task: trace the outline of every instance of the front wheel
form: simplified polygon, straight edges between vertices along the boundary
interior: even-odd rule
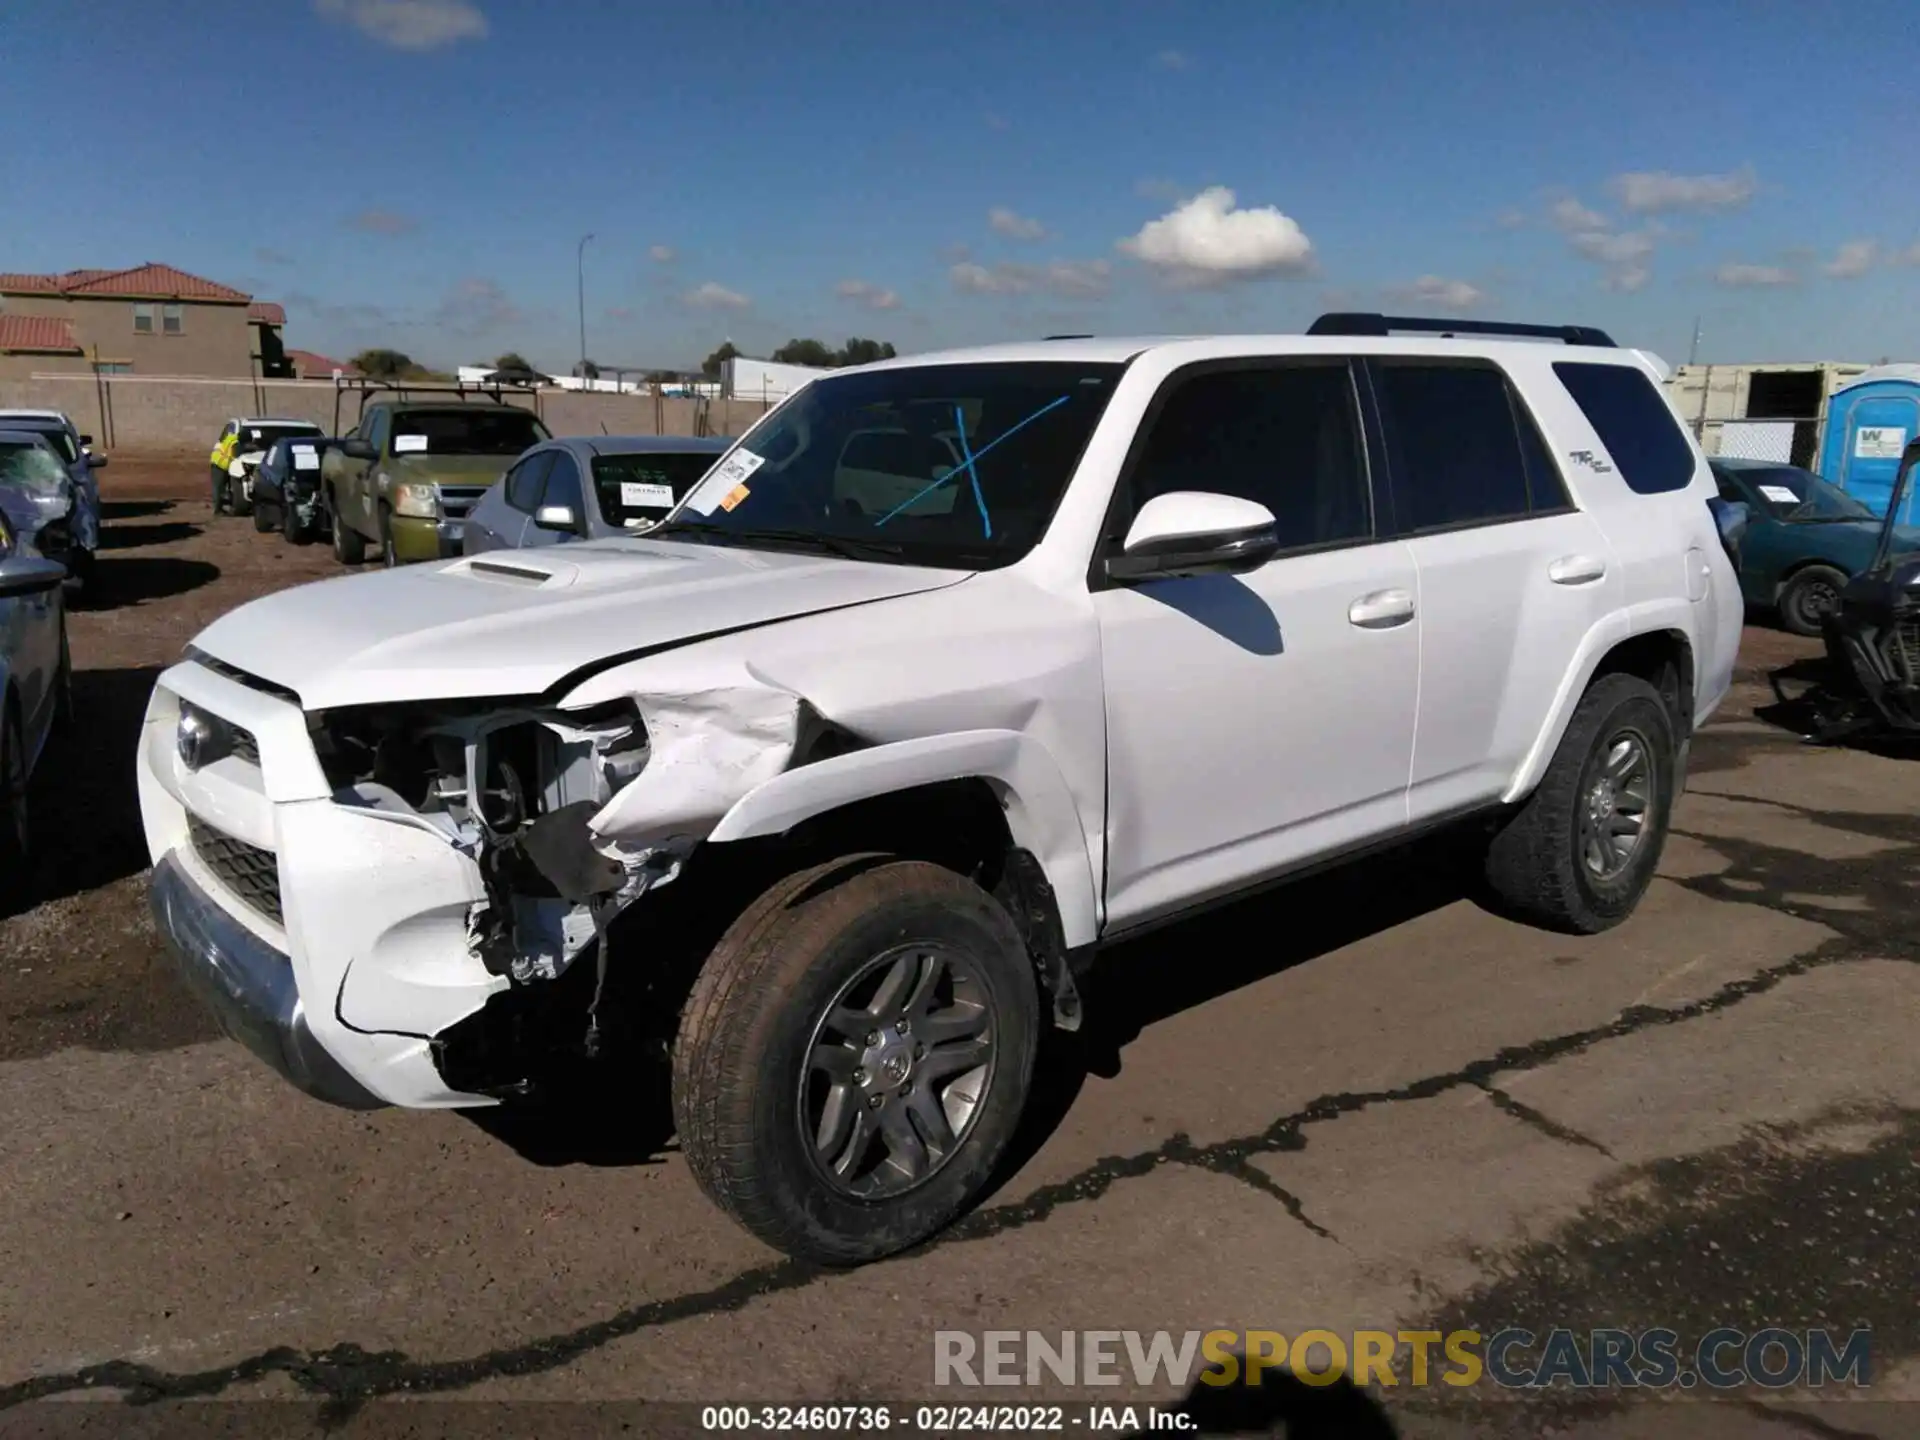
[[[283,537],[287,543],[298,546],[308,544],[312,538],[310,530],[301,523],[294,506],[283,504],[280,508],[280,526]]]
[[[255,500],[252,509],[253,527],[256,533],[265,534],[270,533],[279,526],[279,518],[275,508],[271,503]]]
[[[1810,565],[1794,573],[1783,586],[1778,599],[1778,612],[1783,627],[1796,635],[1813,637],[1822,634],[1824,617],[1837,607],[1841,590],[1848,580],[1845,574],[1836,568],[1823,565]]]
[[[1678,770],[1675,724],[1658,691],[1639,677],[1615,673],[1598,678],[1581,699],[1540,784],[1494,838],[1487,854],[1487,880],[1498,899],[1521,919],[1562,933],[1593,934],[1611,928],[1632,913],[1651,881],[1667,834]]]
[[[400,563],[392,531],[392,517],[391,510],[383,504],[379,512],[379,529],[380,547],[382,562],[387,569],[398,568]]]
[[[332,523],[332,548],[336,559],[344,565],[356,566],[364,562],[366,555],[365,539],[348,524],[342,513],[335,496],[330,508]]]
[[[697,1181],[711,1198],[757,1237],[797,1258],[833,1266],[863,1263],[906,1249],[938,1233],[989,1183],[1018,1125],[1032,1077],[1041,1016],[1034,971],[1012,921],[1000,905],[968,879],[928,863],[851,856],[781,880],[741,913],[707,960],[685,1009],[674,1051],[673,1102],[680,1142]]]

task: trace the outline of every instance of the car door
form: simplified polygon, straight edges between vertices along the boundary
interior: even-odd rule
[[[369,408],[358,429],[359,436],[374,450],[373,460],[360,460],[346,455],[346,482],[340,489],[338,500],[348,520],[350,529],[370,538],[378,536],[377,511],[378,478],[385,463],[387,439],[391,429],[392,410],[383,404]]]
[[[59,664],[64,612],[60,585],[57,580],[11,594],[0,592],[0,657],[19,697],[25,740],[32,754],[50,721]],[[0,514],[0,569],[26,556],[10,523]]]
[[[1420,695],[1409,790],[1409,818],[1418,821],[1473,807],[1502,795],[1547,722],[1569,663],[1592,628],[1620,607],[1621,582],[1612,548],[1597,521],[1577,508],[1524,400],[1498,364],[1468,357],[1381,357],[1368,365],[1381,423],[1393,514],[1417,566],[1421,636]]]
[[[565,531],[543,527],[537,521],[537,511],[548,506],[562,506],[570,509],[578,526],[584,513],[584,495],[579,467],[573,455],[564,449],[551,451],[551,464],[546,473],[543,490],[532,509],[535,514],[526,521],[519,542],[522,548],[540,547],[581,539],[580,530]]]
[[[1169,377],[1148,411],[1124,475],[1105,543],[1110,553],[1136,508],[1155,495],[1181,490],[1218,492],[1256,501],[1273,512],[1283,551],[1256,572],[1115,585],[1096,568],[1090,583],[1102,650],[1109,764],[1106,901],[1109,926],[1143,920],[1403,826],[1416,712],[1420,646],[1413,561],[1406,544],[1376,532],[1354,368],[1344,359],[1317,357],[1193,365]]]

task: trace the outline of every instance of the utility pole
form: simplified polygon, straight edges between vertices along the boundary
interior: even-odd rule
[[[1701,337],[1701,317],[1696,316],[1688,362],[1690,368],[1697,362],[1698,353]]]
[[[584,295],[584,246],[595,236],[591,232],[581,237],[577,249],[577,265],[579,309],[580,363],[578,372],[582,380],[582,390],[587,388],[586,362],[587,358]]]

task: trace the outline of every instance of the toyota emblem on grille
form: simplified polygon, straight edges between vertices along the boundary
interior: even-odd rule
[[[176,749],[182,763],[189,772],[197,771],[208,758],[214,737],[212,725],[206,716],[193,708],[182,706],[176,733]]]

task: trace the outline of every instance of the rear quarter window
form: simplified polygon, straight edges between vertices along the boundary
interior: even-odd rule
[[[1595,431],[1628,486],[1637,493],[1650,495],[1684,490],[1693,480],[1695,469],[1694,455],[1677,418],[1650,378],[1635,366],[1557,361],[1553,370]]]

